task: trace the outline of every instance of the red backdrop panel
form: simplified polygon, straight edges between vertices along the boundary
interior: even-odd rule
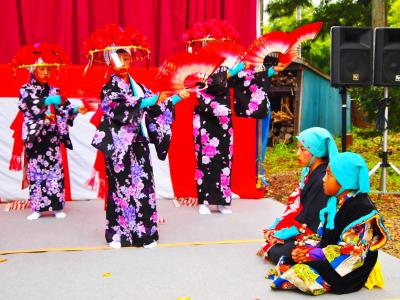
[[[86,59],[81,52],[82,44],[95,29],[101,28],[110,23],[115,23],[123,27],[132,26],[141,31],[149,40],[152,51],[151,60],[152,64],[157,66],[173,53],[184,48],[181,42],[181,34],[196,22],[201,22],[210,19],[227,19],[239,31],[244,47],[256,38],[256,0],[243,1],[239,0],[97,0],[44,0],[26,1],[2,0],[2,9],[0,13],[0,39],[3,45],[0,49],[0,64],[8,63],[22,45],[29,43],[42,42],[54,43],[60,45],[70,56],[72,63],[86,63]]]

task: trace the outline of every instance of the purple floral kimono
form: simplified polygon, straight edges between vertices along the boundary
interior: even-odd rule
[[[227,80],[227,69],[221,66],[209,79],[207,90],[199,90],[197,93],[199,104],[194,108],[193,131],[195,143],[195,151],[197,163],[196,172],[196,180],[198,196],[198,203],[203,204],[205,200],[212,205],[230,205],[232,200],[231,183],[231,177],[233,150],[233,139],[232,116],[230,98],[230,87],[234,87],[235,91],[240,86],[240,97],[235,96],[235,111],[243,111],[243,116],[250,117],[256,117],[254,114],[264,109],[268,112],[269,104],[266,91],[255,82],[255,75],[258,74],[251,71],[244,71],[240,72],[235,76]]]
[[[263,119],[267,117],[270,109],[270,104],[267,97],[267,91],[271,85],[270,80],[266,75],[266,71],[260,72],[256,72],[252,70],[246,70],[240,72],[230,80],[234,90],[234,111],[238,117],[252,118],[259,119]]]
[[[140,105],[143,98],[152,97],[153,93],[144,86],[129,84],[114,74],[108,83],[104,85],[101,94],[103,116],[91,144],[105,155],[108,184],[108,190],[106,214],[106,228],[105,235],[107,242],[111,242],[114,235],[119,235],[122,246],[142,246],[158,240],[156,198],[148,142],[155,144],[159,158],[165,160],[171,137],[171,125],[173,118],[173,109],[172,102],[168,99],[163,103],[142,109]],[[145,124],[148,136],[144,135],[141,125]]]
[[[29,198],[32,211],[40,212],[47,211],[57,211],[63,209],[65,202],[64,172],[62,164],[62,158],[59,144],[63,143],[66,148],[72,149],[72,144],[69,135],[69,126],[73,126],[73,121],[77,114],[72,104],[68,101],[58,107],[55,107],[55,120],[50,120],[47,116],[49,108],[44,105],[44,100],[51,95],[59,95],[59,90],[46,84],[42,87],[32,75],[31,81],[21,87],[18,105],[23,114],[24,120],[22,130],[22,137],[24,141],[27,160],[27,176],[29,183],[30,198]]]

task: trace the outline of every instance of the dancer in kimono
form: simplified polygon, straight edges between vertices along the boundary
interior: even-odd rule
[[[78,113],[87,113],[85,106],[78,107],[71,104],[61,93],[59,89],[49,85],[50,72],[52,68],[62,66],[65,62],[65,56],[57,46],[46,44],[36,44],[32,46],[29,45],[22,49],[16,57],[15,62],[19,68],[28,68],[31,73],[31,81],[21,87],[18,106],[23,115],[22,137],[24,141],[25,151],[27,159],[27,178],[29,182],[29,194],[30,205],[33,213],[27,217],[28,221],[40,218],[43,212],[50,211],[54,212],[56,218],[63,218],[67,215],[63,211],[65,204],[64,169],[62,165],[61,144],[72,150],[72,145],[69,135],[69,129]],[[26,62],[31,58],[34,57],[35,62]]]
[[[235,87],[235,107],[240,105],[238,116],[255,117],[261,112],[267,115],[269,108],[266,86],[267,74],[260,74],[250,70],[243,70],[245,65],[242,61],[235,67],[230,69],[222,65],[209,77],[207,88],[197,91],[198,105],[194,108],[193,128],[197,166],[195,175],[196,179],[199,209],[199,214],[212,214],[208,205],[216,205],[219,212],[223,214],[232,214],[230,207],[232,201],[231,178],[233,151],[233,136],[232,117],[230,97],[230,88]],[[237,41],[239,37],[237,32],[227,21],[210,20],[204,23],[198,23],[184,34],[184,39],[187,49],[194,52],[208,43],[217,40]],[[276,72],[271,69],[266,72],[271,76]]]
[[[140,39],[133,40],[128,37],[125,41],[132,43],[118,46],[114,43],[106,48],[103,52],[105,62],[110,65],[113,72],[110,79],[103,87],[101,93],[101,105],[103,116],[92,141],[92,145],[104,154],[108,184],[105,237],[111,248],[118,248],[128,246],[151,248],[157,245],[158,236],[157,221],[156,197],[149,148],[149,142],[154,143],[160,158],[166,158],[171,136],[171,124],[173,120],[173,105],[182,99],[189,96],[189,92],[184,90],[168,98],[165,93],[157,95],[143,85],[136,82],[128,73],[137,49],[148,49],[144,43],[138,43]],[[122,37],[129,32],[117,27],[113,34],[117,31]]]
[[[269,258],[274,264],[278,263],[279,259],[283,256],[290,258],[290,254],[295,245],[296,239],[304,235],[302,234],[310,235],[316,232],[320,222],[319,213],[326,205],[329,197],[324,193],[323,186],[323,180],[329,160],[338,155],[338,149],[332,136],[326,129],[318,127],[312,127],[301,132],[297,137],[297,158],[299,165],[303,167],[301,181],[298,188],[289,196],[287,207],[282,216],[276,219],[274,223],[264,231],[264,237],[266,241],[259,253],[262,257]]]
[[[378,254],[377,250],[385,244],[389,237],[380,214],[368,196],[370,185],[367,165],[362,157],[356,153],[344,152],[331,160],[327,169],[323,187],[326,195],[330,197],[326,206],[320,213],[321,226],[318,230],[318,237],[301,241],[291,254],[295,264],[287,267],[284,256],[277,267],[278,276],[271,285],[273,289],[297,289],[313,295],[319,295],[330,291],[339,294],[351,293],[360,290],[372,276],[376,278],[382,276],[379,263],[377,262]]]

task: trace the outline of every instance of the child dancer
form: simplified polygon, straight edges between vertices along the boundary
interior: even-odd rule
[[[117,27],[111,30],[110,26],[105,30],[113,33],[113,39],[120,41],[123,45],[109,44],[102,52],[105,62],[111,66],[113,73],[110,79],[103,87],[101,93],[101,105],[103,116],[92,141],[92,145],[103,153],[105,157],[108,187],[106,214],[106,225],[105,238],[111,247],[116,248],[123,246],[135,246],[149,248],[156,246],[158,238],[156,199],[148,142],[154,143],[160,155],[165,157],[170,142],[173,104],[190,95],[185,89],[177,95],[167,98],[165,93],[156,95],[144,86],[136,82],[129,74],[134,55],[139,55],[140,51],[148,51],[147,44],[144,37],[139,33],[133,35],[133,29],[123,30]],[[148,134],[148,138],[142,131],[142,121]],[[135,39],[130,38],[135,35]]]
[[[283,289],[296,288],[306,293],[317,295],[330,291],[334,293],[341,294],[357,291],[366,283],[373,269],[375,275],[381,271],[377,263],[378,251],[386,242],[389,237],[381,216],[368,195],[370,188],[369,178],[367,165],[362,157],[355,153],[346,152],[338,155],[330,161],[323,184],[325,194],[330,197],[326,207],[320,211],[321,226],[318,230],[318,238],[308,239],[299,242],[297,247],[293,251],[291,255],[295,263],[289,268],[283,268],[285,258],[278,266],[280,276],[272,284],[272,289]]]
[[[259,254],[269,258],[275,264],[278,262],[281,256],[289,257],[294,246],[295,236],[300,236],[305,233],[310,234],[315,233],[319,224],[319,213],[321,209],[325,207],[328,199],[323,190],[322,182],[325,175],[327,164],[329,160],[338,155],[337,147],[331,135],[326,129],[318,127],[313,127],[303,131],[296,137],[298,149],[297,154],[297,158],[299,165],[303,167],[301,182],[299,186],[289,197],[287,207],[282,216],[275,221],[268,229],[264,230],[264,235],[266,242]]]
[[[196,180],[199,209],[199,214],[212,214],[208,205],[216,205],[219,212],[223,214],[232,214],[230,207],[232,201],[231,178],[233,151],[233,133],[230,88],[235,87],[235,106],[240,108],[239,116],[254,117],[262,110],[268,115],[269,105],[265,84],[261,85],[261,78],[253,71],[243,71],[245,64],[241,62],[231,69],[222,64],[209,78],[207,88],[197,91],[198,105],[194,108],[193,125],[193,131],[195,143],[195,151],[197,164],[196,169]],[[196,52],[204,46],[215,41],[238,41],[239,35],[229,22],[218,20],[210,20],[203,23],[198,23],[185,33],[184,37],[188,51]],[[268,69],[269,75],[275,73]],[[260,76],[266,78],[267,74]]]
[[[83,113],[88,112],[84,106],[78,107],[72,105],[66,98],[62,97],[59,89],[48,84],[52,68],[64,66],[66,57],[57,46],[46,44],[37,44],[24,47],[17,55],[14,61],[18,68],[28,68],[31,73],[31,81],[21,87],[18,106],[23,115],[22,137],[24,141],[27,164],[27,177],[29,182],[30,204],[33,213],[26,218],[30,220],[39,219],[44,211],[53,211],[56,218],[63,218],[67,215],[62,211],[65,203],[64,170],[62,166],[61,143],[67,148],[72,149],[72,144],[69,137],[69,126],[73,126],[73,121],[78,112]]]

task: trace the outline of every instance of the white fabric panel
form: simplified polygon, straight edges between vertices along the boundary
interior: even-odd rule
[[[85,115],[78,115],[74,122],[74,126],[70,130],[70,135],[74,150],[72,151],[68,150],[69,165],[71,185],[72,200],[93,199],[97,199],[97,191],[92,191],[85,188],[84,184],[91,174],[93,165],[96,155],[96,149],[91,146],[91,140],[95,132],[95,128],[89,121],[94,113],[88,113]],[[28,189],[21,190],[21,186],[22,172],[12,172],[8,170],[9,160],[11,156],[13,143],[12,135],[13,131],[9,128],[18,111],[17,104],[18,98],[0,98],[0,195],[2,201],[28,199]],[[171,180],[169,170],[168,157],[165,161],[161,161],[157,158],[153,144],[150,146],[156,186],[157,197],[167,198],[169,199],[173,198],[173,193]],[[69,99],[74,104],[78,104],[81,102],[76,99]]]
[[[173,199],[174,197],[170,172],[168,155],[164,161],[159,160],[154,145],[150,143],[150,149],[151,159],[153,170],[157,199]]]
[[[74,150],[68,150],[68,158],[71,187],[71,197],[73,200],[92,199],[97,199],[97,191],[92,191],[84,187],[84,184],[90,176],[92,171],[94,162],[96,157],[96,149],[90,145],[95,132],[95,127],[90,122],[91,117],[93,116],[93,111],[84,115],[80,114],[74,119],[74,125],[70,129],[70,136]],[[74,105],[81,105],[80,101],[76,99],[69,99]]]
[[[9,199],[17,199],[15,200],[27,199],[28,195],[28,188],[22,191],[21,188],[22,172],[12,172],[8,169],[12,151],[13,143],[12,135],[13,131],[9,128],[18,111],[17,103],[18,99],[16,98],[0,98],[0,196],[3,201]]]

